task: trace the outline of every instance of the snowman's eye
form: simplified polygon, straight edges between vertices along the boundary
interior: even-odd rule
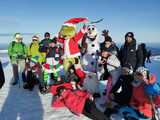
[[[94,30],[94,28],[91,29]]]
[[[92,29],[88,28],[89,31]]]

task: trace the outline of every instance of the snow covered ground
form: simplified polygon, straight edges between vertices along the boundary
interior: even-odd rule
[[[58,110],[51,108],[52,95],[51,94],[41,95],[36,88],[33,92],[32,92],[25,90],[21,87],[20,89],[18,86],[11,86],[10,83],[12,79],[12,70],[11,66],[8,61],[10,60],[5,56],[3,55],[4,56],[0,56],[0,58],[2,61],[4,69],[6,80],[5,84],[1,90],[0,91],[0,120],[89,120],[89,119],[83,116],[79,117],[76,116],[71,113],[66,109],[58,109]],[[160,60],[158,59],[159,60],[155,59],[157,60],[152,60],[152,63],[147,65],[153,73],[154,72],[158,77],[160,81],[160,76],[159,72],[160,68]]]
[[[5,84],[1,90],[0,91],[0,120],[89,120],[89,119],[83,116],[82,117],[78,117],[74,115],[66,109],[60,109],[56,110],[51,107],[52,95],[50,94],[43,95],[38,92],[38,89],[34,89],[34,91],[32,92],[23,89],[22,87],[20,88],[17,86],[11,86],[10,81],[11,83],[12,77],[12,70],[11,66],[8,62],[8,58],[4,57],[0,57],[0,58],[2,61],[4,69],[6,80]]]

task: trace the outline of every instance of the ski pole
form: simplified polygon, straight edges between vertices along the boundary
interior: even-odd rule
[[[157,118],[157,120],[160,120],[160,116],[158,115],[160,115],[159,111],[155,108],[155,105],[153,101],[153,96],[149,96],[149,97],[151,104],[154,114],[155,118]]]

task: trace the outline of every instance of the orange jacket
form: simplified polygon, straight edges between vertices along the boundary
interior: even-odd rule
[[[152,118],[152,108],[151,103],[148,96],[145,94],[144,89],[145,83],[142,83],[142,84],[136,87],[133,87],[133,91],[131,99],[130,104],[134,107],[141,113],[142,113],[146,116],[150,118]],[[155,75],[151,75],[150,80],[149,80],[151,83],[156,80],[156,79]]]

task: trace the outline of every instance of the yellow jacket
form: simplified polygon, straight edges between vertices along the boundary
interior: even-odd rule
[[[39,52],[39,42],[37,41],[35,41],[31,43],[28,47],[28,56],[31,57],[38,56],[39,57],[38,62],[40,63],[45,62],[45,53],[43,53]]]

